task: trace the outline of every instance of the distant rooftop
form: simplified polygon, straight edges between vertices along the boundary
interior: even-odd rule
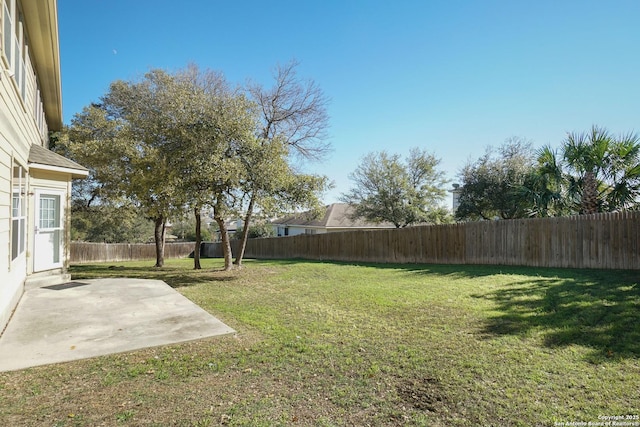
[[[272,224],[278,225],[307,227],[328,228],[390,228],[395,227],[389,223],[376,223],[367,221],[361,218],[356,219],[352,219],[353,209],[348,203],[334,203],[326,206],[325,214],[322,218],[316,219],[312,218],[310,212],[295,214],[283,217],[272,221]]]

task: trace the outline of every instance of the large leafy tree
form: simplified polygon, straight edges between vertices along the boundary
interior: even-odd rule
[[[308,188],[304,176],[294,172],[288,161],[289,146],[282,138],[263,138],[256,131],[259,127],[258,106],[238,90],[230,88],[221,74],[210,70],[201,71],[195,65],[173,75],[181,103],[180,111],[173,112],[175,136],[164,145],[164,150],[170,154],[172,168],[179,171],[179,186],[188,206],[192,207],[196,221],[196,244],[194,260],[194,267],[199,269],[200,213],[203,208],[210,208],[220,231],[223,248],[225,269],[232,269],[232,258],[230,238],[226,225],[228,217],[237,215],[244,207],[243,196],[249,194],[258,200],[263,211],[267,206],[267,200],[279,199],[288,202],[299,199],[299,194],[306,194],[302,203],[310,203],[317,199],[316,192],[300,191]],[[321,187],[325,179],[318,178],[315,182]],[[243,258],[241,250],[236,260]],[[254,207],[249,203],[248,211]]]
[[[497,151],[492,147],[487,148],[485,154],[475,161],[467,163],[459,174],[462,181],[462,185],[459,200],[459,205],[455,213],[457,219],[475,220],[500,218],[507,219],[528,216],[530,211],[530,203],[522,193],[522,187],[535,171],[535,153],[530,141],[516,137],[511,137]]]
[[[153,226],[136,205],[123,197],[119,197],[119,193],[115,188],[114,182],[107,180],[99,181],[102,176],[110,176],[111,172],[108,165],[99,163],[95,166],[89,166],[91,173],[87,178],[74,180],[71,197],[71,236],[72,240],[95,242],[122,243],[124,242],[137,243],[147,242],[154,234]],[[77,158],[80,145],[69,143],[69,132],[66,130],[51,136],[50,150],[69,158]],[[92,116],[86,123],[93,121],[96,132],[101,126],[104,131],[108,128],[97,116]]]
[[[173,131],[172,138],[166,141],[162,149],[168,154],[171,169],[177,172],[178,187],[185,200],[185,204],[193,211],[196,222],[196,245],[194,253],[194,268],[199,268],[199,251],[202,209],[212,209],[214,218],[220,230],[224,251],[225,269],[232,269],[232,257],[228,231],[226,227],[226,219],[240,210],[236,194],[238,187],[248,174],[242,158],[257,144],[254,132],[257,120],[257,114],[253,104],[240,91],[231,89],[221,73],[210,70],[200,70],[194,64],[173,75],[178,108],[170,111]]]
[[[312,83],[304,84],[295,78],[295,63],[278,69],[276,89],[266,91],[256,85],[250,87],[251,100],[242,91],[230,88],[222,74],[209,70],[201,71],[194,65],[172,74],[159,70],[151,70],[139,81],[115,81],[99,103],[93,104],[74,117],[66,145],[60,147],[67,154],[90,167],[92,180],[83,189],[83,199],[89,204],[99,200],[111,203],[132,204],[147,217],[154,220],[157,255],[156,266],[162,266],[166,225],[169,218],[178,217],[187,208],[193,212],[196,220],[196,245],[194,267],[199,269],[200,213],[205,208],[213,210],[213,216],[220,229],[225,250],[225,269],[231,269],[232,256],[225,219],[242,211],[249,199],[245,224],[247,230],[254,206],[273,210],[274,206],[306,206],[319,204],[318,195],[326,186],[326,178],[298,173],[289,163],[291,148],[306,158],[318,157],[325,149],[323,132],[327,122],[323,93]]]
[[[391,154],[384,151],[372,153],[365,156],[360,164],[350,176],[353,183],[352,188],[341,196],[341,200],[353,206],[355,216],[375,222],[390,222],[398,228],[418,223],[438,223],[447,219],[447,211],[440,204],[446,193],[444,187],[448,181],[444,177],[444,173],[438,170],[439,159],[424,150],[413,148],[404,162],[399,155]]]
[[[179,126],[180,94],[177,90],[173,76],[162,70],[152,70],[139,81],[116,81],[111,84],[109,90],[98,102],[87,107],[73,118],[69,132],[68,149],[78,161],[90,167],[95,182],[100,183],[94,189],[102,197],[113,201],[120,199],[133,204],[148,218],[153,221],[156,247],[156,267],[162,267],[164,263],[164,244],[168,219],[182,209],[186,202],[178,184],[180,180],[179,171],[172,167],[170,155],[165,148],[168,143],[178,137]]]

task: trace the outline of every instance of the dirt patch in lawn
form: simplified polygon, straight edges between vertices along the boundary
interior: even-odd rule
[[[447,401],[446,395],[439,381],[434,378],[424,377],[426,378],[417,378],[405,379],[398,384],[397,391],[400,398],[409,405],[418,410],[427,410],[433,412],[438,412],[442,407],[446,405]]]

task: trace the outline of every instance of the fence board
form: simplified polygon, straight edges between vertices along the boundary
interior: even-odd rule
[[[70,246],[70,262],[76,264],[94,262],[110,262],[134,260],[155,259],[155,244],[138,244],[118,243],[114,244],[102,243],[76,242],[72,242]],[[165,258],[180,258],[188,256],[194,249],[194,242],[186,242],[184,243],[169,243],[165,244]]]
[[[398,229],[372,230],[258,239],[252,239],[247,242],[246,256],[256,258],[299,258],[355,262],[473,264],[516,265],[544,267],[616,269],[640,269],[640,210],[627,212],[552,218],[525,219],[472,222],[437,226],[433,225]],[[207,243],[202,253],[206,256],[222,256],[220,245]]]

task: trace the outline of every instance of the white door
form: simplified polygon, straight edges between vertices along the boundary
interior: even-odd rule
[[[64,193],[54,191],[36,190],[36,206],[34,244],[34,272],[62,267],[63,263],[63,240],[64,210],[61,208],[64,200]]]

